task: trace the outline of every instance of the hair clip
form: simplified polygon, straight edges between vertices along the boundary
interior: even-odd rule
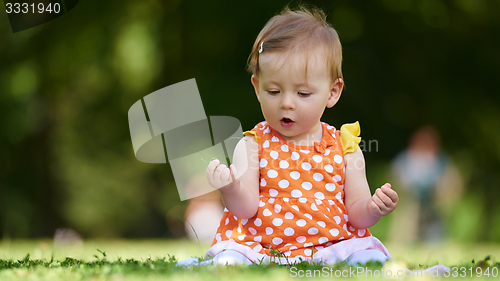
[[[260,45],[258,51],[260,55],[263,51],[263,45],[264,41],[262,41]]]

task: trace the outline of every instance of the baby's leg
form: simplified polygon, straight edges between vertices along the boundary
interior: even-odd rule
[[[224,265],[229,264],[229,265],[240,264],[248,265],[252,264],[252,260],[251,262],[247,257],[240,253],[236,251],[230,250],[226,250],[216,255],[213,259],[214,264],[220,264]]]
[[[388,257],[382,252],[378,250],[361,250],[350,255],[345,261],[346,264],[352,266],[356,266],[358,263],[362,265],[366,264],[366,263],[371,261],[380,262],[380,263],[385,264],[388,259]]]

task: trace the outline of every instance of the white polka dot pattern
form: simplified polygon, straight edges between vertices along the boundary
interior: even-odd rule
[[[281,226],[283,224],[283,220],[279,218],[274,218],[272,224],[273,222],[273,225],[277,226]]]
[[[281,205],[277,204],[275,204],[274,207],[274,211],[276,214],[280,213],[282,208]]]
[[[262,147],[264,148],[268,148],[270,146],[270,142],[267,140],[263,143]]]
[[[286,229],[285,227],[284,233],[286,236],[290,236],[294,235],[295,231],[293,228],[289,227],[287,227]]]
[[[300,219],[296,221],[296,224],[301,227],[305,226],[307,223],[304,219]]]
[[[265,227],[267,228],[265,230],[267,235],[271,235],[273,232],[273,228],[269,227]]]
[[[284,189],[288,187],[289,186],[289,182],[286,180],[282,180],[278,182],[278,185],[279,187]]]
[[[314,180],[318,181],[322,181],[324,177],[321,173],[317,173],[313,174],[313,176]]]
[[[295,190],[297,189],[293,190],[291,193],[291,196],[297,198],[302,196],[302,192],[299,190]]]
[[[272,239],[273,244],[276,245],[281,245],[279,244],[283,243],[283,239],[278,237],[276,237]]]
[[[329,172],[327,173],[332,173],[334,168],[333,167],[333,166],[329,164],[324,166],[325,171]]]
[[[308,232],[310,235],[315,235],[319,233],[317,232],[319,232],[317,228],[313,227],[309,229]]]
[[[278,191],[275,189],[271,189],[273,188],[269,189],[269,196],[275,197],[274,196],[278,195]]]
[[[316,198],[321,200],[325,199],[325,195],[321,192],[316,192],[314,195]]]
[[[272,179],[277,177],[278,176],[278,172],[274,170],[270,170],[267,172],[267,176]]]
[[[300,243],[303,243],[308,239],[304,236],[300,236],[296,238],[296,241]]]
[[[329,241],[330,240],[326,237],[321,237],[318,239],[318,243],[321,244],[323,244]]]
[[[317,163],[321,163],[322,161],[322,157],[319,155],[315,155],[311,158]]]
[[[335,155],[334,157],[334,161],[339,164],[342,163],[343,158],[342,157],[341,155]]]
[[[300,173],[297,171],[294,171],[290,172],[290,177],[295,180],[298,180],[300,177]]]
[[[302,188],[304,188],[306,190],[311,190],[313,186],[310,182],[304,182],[301,184]]]
[[[279,157],[279,153],[276,151],[271,151],[270,154],[271,158],[276,159]]]

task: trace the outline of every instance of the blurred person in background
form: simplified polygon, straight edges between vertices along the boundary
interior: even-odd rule
[[[392,163],[392,170],[394,186],[398,186],[401,200],[400,209],[392,215],[393,220],[391,224],[390,237],[394,243],[428,242],[439,242],[446,238],[446,234],[444,222],[452,210],[453,204],[460,198],[463,188],[461,176],[450,160],[446,153],[441,149],[439,136],[435,129],[428,125],[417,130],[410,139],[408,148],[400,152],[394,159]]]
[[[217,189],[213,191],[190,199],[184,217],[184,224],[186,233],[190,239],[204,243],[211,243],[214,237],[224,210],[220,193]],[[196,189],[201,185],[208,185],[205,174],[202,174],[192,177],[188,184],[187,189]]]

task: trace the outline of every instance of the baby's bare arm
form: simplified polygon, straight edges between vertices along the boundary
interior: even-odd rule
[[[364,156],[359,148],[355,152],[346,154],[345,161],[346,166],[344,192],[345,192],[345,203],[351,225],[356,228],[367,228],[373,226],[379,221],[381,217],[390,213],[396,208],[398,201],[398,197],[396,192],[392,190],[390,184],[386,184],[377,190],[372,197],[370,191],[366,178]]]
[[[241,219],[247,219],[253,217],[257,211],[259,203],[259,170],[258,145],[253,137],[244,137],[236,146],[233,158],[233,164],[228,168],[225,164],[220,164],[219,160],[211,161],[207,169],[207,178],[211,186],[220,190],[226,207],[231,213]]]

